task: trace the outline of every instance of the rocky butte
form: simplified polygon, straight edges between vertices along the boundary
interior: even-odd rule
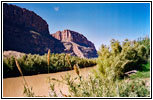
[[[61,31],[57,31],[56,33],[52,34],[52,36],[59,40],[64,44],[65,48],[64,52],[67,53],[71,53],[69,54],[73,55],[83,58],[93,58],[97,57],[97,52],[93,43],[86,38],[86,37],[79,33],[71,30],[65,29],[67,30]]]

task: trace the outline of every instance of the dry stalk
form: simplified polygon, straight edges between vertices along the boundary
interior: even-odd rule
[[[28,85],[25,79],[20,66],[16,58],[15,57],[15,62],[18,69],[25,83],[25,85],[27,85],[28,87]]]
[[[78,66],[75,64],[73,68],[74,68],[74,70],[79,77],[79,75],[80,74]]]
[[[48,58],[47,56],[48,62],[48,72],[49,74],[49,70],[50,60],[50,48],[48,51]]]

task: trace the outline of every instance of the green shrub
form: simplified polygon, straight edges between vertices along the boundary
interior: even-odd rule
[[[98,71],[96,75],[101,76],[104,78],[110,79],[114,79],[118,78],[123,77],[125,72],[132,70],[139,70],[143,68],[142,64],[145,64],[147,61],[148,54],[147,53],[147,49],[144,45],[139,43],[135,41],[130,41],[126,39],[122,44],[122,45],[117,41],[113,39],[111,41],[111,48],[108,47],[104,45],[103,44],[101,48],[98,52],[99,56],[97,62],[98,67]]]
[[[139,38],[137,41],[138,43],[145,46],[147,50],[146,57],[146,59],[150,57],[150,39],[147,37],[143,38]]]
[[[150,95],[149,87],[145,86],[145,81],[141,80],[136,80],[132,81],[128,84],[124,82],[120,84],[122,85],[119,86],[120,93],[120,96],[123,97],[149,97]]]
[[[56,94],[56,92],[54,88],[53,81],[59,82],[63,84],[65,83],[68,87],[69,93],[66,94],[64,93],[60,90],[58,90],[62,92],[61,93],[60,95],[68,97],[148,97],[150,96],[150,92],[149,88],[151,88],[144,85],[146,84],[144,80],[129,80],[131,81],[125,80],[117,80],[113,81],[113,80],[104,79],[96,77],[90,76],[89,77],[85,79],[82,76],[80,81],[79,76],[77,77],[70,77],[72,76],[68,74],[61,79],[63,80],[51,79],[50,83],[51,89],[50,87],[51,93],[49,94],[55,94],[49,96],[59,96],[59,94]]]
[[[56,72],[69,70],[74,69],[71,67],[75,65],[73,64],[78,64],[80,68],[86,67],[90,67],[96,65],[96,60],[94,59],[78,58],[80,57],[68,56],[70,57],[69,62],[70,60],[70,65],[68,62],[66,58],[66,54],[51,54],[50,57],[50,59],[49,72]],[[34,54],[36,55],[34,55],[28,54],[18,59],[19,65],[20,65],[24,75],[31,75],[43,73],[48,73],[47,55],[48,54],[46,54],[42,56]],[[3,64],[3,77],[9,77],[18,76],[20,75],[18,69],[16,67],[15,60],[12,56],[11,58],[8,58],[4,59]]]
[[[3,77],[8,77],[19,76],[20,74],[17,68],[15,62],[15,60],[12,56],[11,58],[5,59],[3,59]]]

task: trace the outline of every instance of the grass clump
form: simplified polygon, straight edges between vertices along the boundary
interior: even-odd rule
[[[150,78],[150,71],[144,72],[139,71],[129,77],[132,79],[143,78]]]

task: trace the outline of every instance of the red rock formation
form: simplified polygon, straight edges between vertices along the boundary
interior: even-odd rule
[[[81,34],[80,34],[77,32],[69,30],[66,30],[62,31],[58,31],[54,34],[52,34],[52,36],[61,41],[71,41],[76,43],[82,46],[91,47],[95,48],[94,47],[94,44],[88,40],[87,39],[86,37]]]
[[[84,57],[91,58],[97,57],[97,52],[93,43],[88,40],[87,39],[86,37],[81,34],[80,34],[77,32],[69,30],[66,30],[62,31],[57,31],[56,33],[52,34],[52,36],[61,41],[61,43],[62,41],[66,49],[65,50],[66,53],[70,53],[70,54],[78,56],[84,58]]]
[[[42,18],[32,11],[30,11],[24,8],[21,8],[17,6],[13,5],[3,4],[3,50],[12,50],[20,52],[36,54],[42,54],[47,53],[48,49],[51,49],[51,52],[54,53],[69,53],[76,56],[83,57],[92,58],[97,57],[97,52],[93,43],[88,40],[87,39],[86,37],[81,34],[78,33],[70,30],[59,31],[52,35],[49,34],[48,25],[46,21],[42,19]]]

